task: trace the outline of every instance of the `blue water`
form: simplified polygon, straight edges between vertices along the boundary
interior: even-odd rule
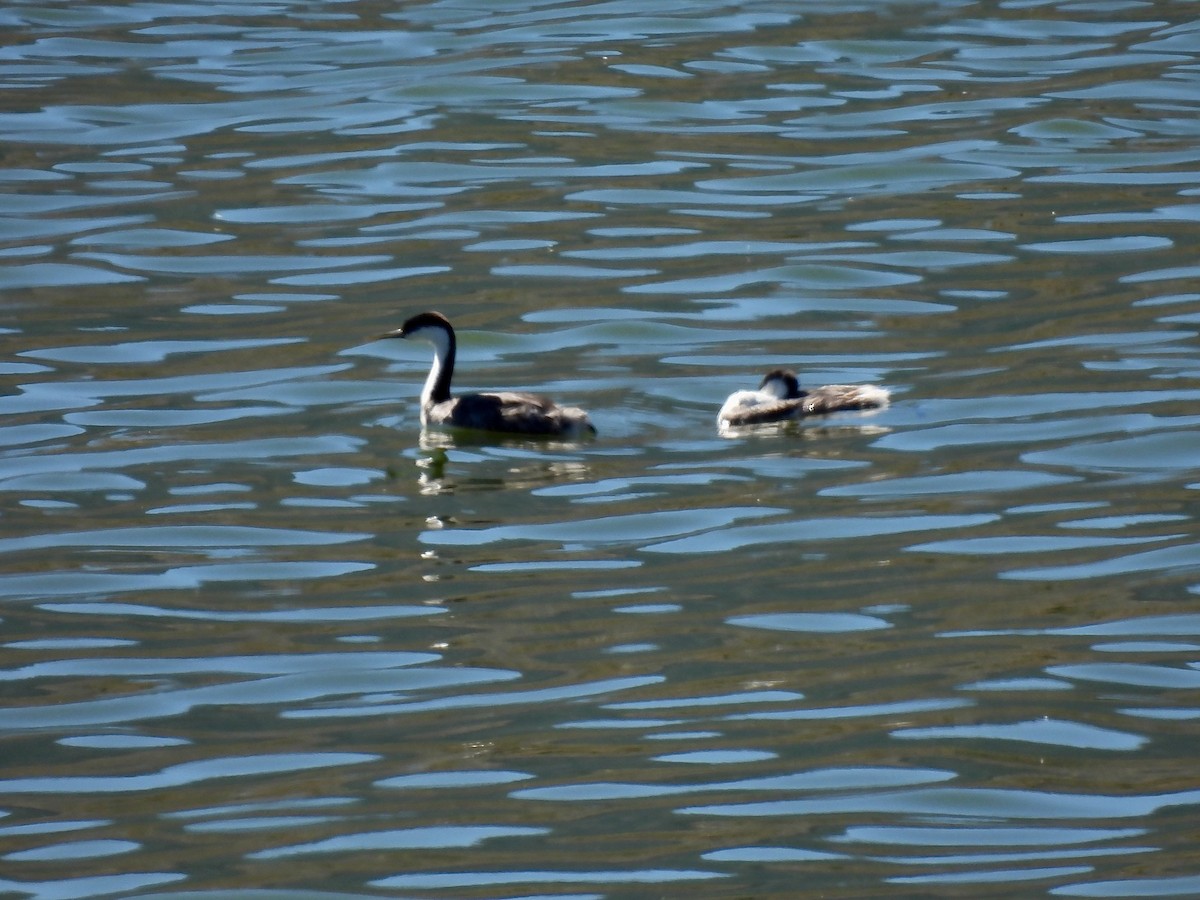
[[[0,11],[0,193],[0,499],[0,893],[30,897],[349,898],[847,897],[1185,897],[1200,894],[1195,759],[1200,683],[1200,506],[1200,295],[1194,249],[1200,203],[1200,27],[1190,3],[663,3],[278,2],[16,5]],[[600,436],[583,444],[422,433],[415,402],[431,358],[427,345],[374,339],[423,309],[441,309],[460,329],[458,386],[539,390],[589,410]],[[715,426],[722,399],[783,365],[807,384],[877,382],[894,392],[889,408],[724,435]]]

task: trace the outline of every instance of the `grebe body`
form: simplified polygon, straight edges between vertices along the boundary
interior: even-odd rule
[[[548,398],[532,393],[501,391],[464,394],[456,397],[450,393],[456,357],[456,335],[446,316],[436,312],[424,312],[410,318],[397,330],[383,334],[380,338],[417,338],[430,342],[434,349],[434,359],[420,395],[420,418],[423,427],[435,426],[514,434],[578,438],[595,435],[595,429],[584,410],[572,407],[560,407]]]
[[[883,407],[889,402],[890,391],[875,385],[828,385],[802,391],[795,375],[791,370],[777,369],[767,373],[757,390],[738,390],[727,398],[718,415],[718,424],[722,429],[772,423],[847,410],[863,410]]]

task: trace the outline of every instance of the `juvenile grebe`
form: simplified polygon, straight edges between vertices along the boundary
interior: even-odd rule
[[[551,400],[535,394],[503,391],[466,394],[453,398],[450,391],[456,356],[456,337],[450,322],[439,312],[424,312],[409,318],[400,329],[383,334],[380,338],[418,338],[430,342],[434,348],[434,360],[420,396],[420,419],[423,426],[441,426],[530,435],[552,435],[574,438],[595,435],[595,429],[585,412],[579,408],[557,406]]]
[[[889,402],[890,391],[874,385],[826,385],[806,391],[801,390],[795,374],[791,370],[777,369],[766,374],[758,390],[739,390],[730,395],[718,413],[718,426],[725,428],[771,423],[846,410],[865,410],[884,406]]]

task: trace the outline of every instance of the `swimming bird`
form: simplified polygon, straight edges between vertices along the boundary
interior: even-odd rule
[[[557,406],[553,401],[537,394],[507,391],[473,393],[451,396],[451,386],[456,356],[456,335],[448,319],[440,313],[429,311],[410,317],[399,329],[383,334],[380,338],[419,338],[433,344],[434,356],[431,368],[420,395],[420,419],[423,427],[438,426],[514,434],[559,436],[571,439],[594,435],[595,430],[586,412],[578,408]]]
[[[889,390],[873,385],[826,385],[806,391],[800,389],[798,379],[791,370],[776,369],[767,373],[757,390],[739,390],[730,395],[723,405],[718,415],[718,426],[725,428],[771,423],[846,410],[864,410],[886,406],[890,396]]]

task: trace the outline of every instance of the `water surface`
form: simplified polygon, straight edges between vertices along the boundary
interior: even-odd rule
[[[1200,218],[1200,28],[1188,3],[803,3],[279,3],[19,5],[0,12],[2,109],[0,508],[2,891],[28,897],[655,897],[1194,896],[1200,889],[1195,840],[1200,594],[1196,223]],[[582,445],[421,434],[414,403],[431,356],[427,346],[372,340],[421,309],[441,309],[460,327],[460,386],[536,389],[591,410],[600,438]],[[875,381],[894,391],[890,408],[722,437],[714,419],[723,397],[783,365],[809,383]]]

